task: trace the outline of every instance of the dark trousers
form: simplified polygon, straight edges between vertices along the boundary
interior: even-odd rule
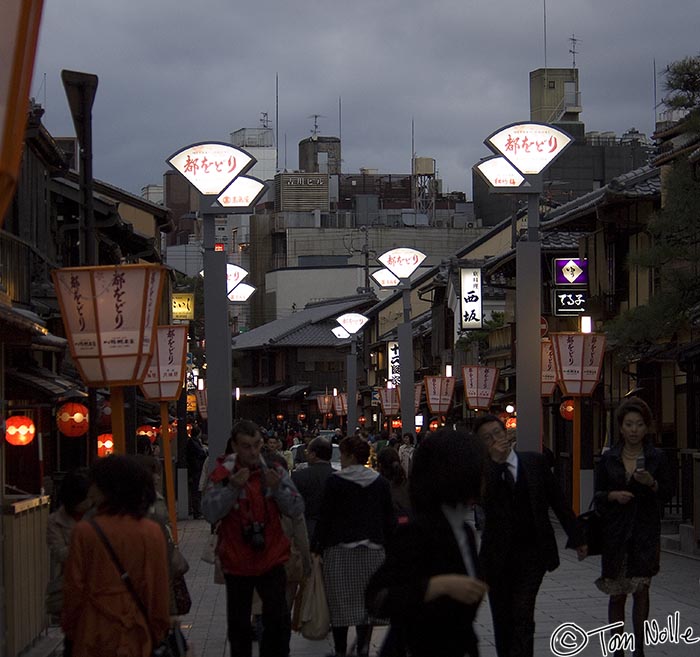
[[[284,657],[289,654],[289,644],[291,633],[291,620],[286,601],[286,573],[282,564],[262,575],[251,577],[225,574],[227,601],[227,613],[228,635],[231,657],[252,657],[251,611],[253,591],[256,589],[262,601],[262,619],[264,630],[260,642],[260,657]]]
[[[535,624],[534,617],[536,597],[545,573],[545,568],[517,559],[506,566],[502,574],[489,583],[489,599],[493,622],[497,655],[501,657],[533,657]]]

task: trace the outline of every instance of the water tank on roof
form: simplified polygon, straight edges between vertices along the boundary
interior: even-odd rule
[[[414,160],[414,175],[435,175],[435,159],[431,158],[423,157],[416,157]]]

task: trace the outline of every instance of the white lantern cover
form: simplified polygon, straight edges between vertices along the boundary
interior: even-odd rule
[[[161,295],[166,269],[160,265],[146,264],[66,268],[54,270],[52,275],[60,306],[71,354],[85,384],[92,387],[137,385],[143,381],[154,347],[157,315],[160,309]]]
[[[165,325],[157,327],[157,338],[154,352],[144,380],[140,387],[144,395],[148,399],[164,401],[178,399],[181,393],[186,371],[187,333],[187,325]]]

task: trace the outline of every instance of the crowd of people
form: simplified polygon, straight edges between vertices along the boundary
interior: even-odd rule
[[[413,434],[374,436],[359,431],[346,437],[286,434],[281,436],[245,419],[235,423],[224,454],[208,467],[206,447],[197,433],[187,451],[193,516],[202,515],[211,526],[226,593],[227,631],[231,657],[251,657],[253,641],[258,641],[260,657],[286,657],[290,652],[292,607],[311,572],[314,554],[321,562],[335,657],[368,655],[374,625],[389,625],[381,650],[382,657],[479,657],[473,621],[480,603],[488,597],[498,657],[533,656],[537,595],[545,574],[559,567],[559,551],[549,513],[554,512],[579,560],[589,552],[570,505],[553,475],[550,460],[541,454],[517,450],[517,438],[496,415],[481,415],[469,430],[443,428],[416,441]],[[47,611],[59,618],[65,633],[65,655],[146,656],[164,639],[177,612],[173,604],[173,543],[160,489],[158,461],[148,456],[110,456],[65,477],[59,509],[50,517],[48,538],[53,564],[52,582],[47,593]],[[670,494],[671,476],[662,452],[648,441],[653,422],[650,409],[640,398],[624,399],[616,413],[620,439],[602,455],[596,470],[594,504],[605,529],[598,588],[609,597],[609,622],[624,621],[626,596],[631,595],[636,657],[643,655],[643,622],[648,618],[650,579],[658,572],[661,511]],[[336,439],[340,449],[340,469],[334,469],[331,460]],[[348,646],[350,627],[354,627],[355,645]]]

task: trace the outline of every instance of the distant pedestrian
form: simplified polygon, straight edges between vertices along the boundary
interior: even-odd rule
[[[188,439],[185,446],[185,454],[187,466],[190,501],[190,511],[193,518],[197,519],[202,517],[201,510],[201,494],[199,488],[199,484],[203,466],[208,454],[208,450],[204,445],[201,439],[201,431],[198,426],[194,426]]]
[[[233,425],[230,441],[235,452],[219,459],[210,476],[210,483],[203,497],[202,508],[207,521],[213,524],[219,523],[217,552],[225,578],[227,601],[226,611],[231,657],[251,657],[251,614],[253,591],[257,591],[262,601],[262,618],[264,629],[260,645],[260,657],[283,657],[288,654],[291,621],[286,599],[286,583],[285,565],[290,556],[290,542],[283,530],[280,513],[294,518],[303,515],[303,501],[284,467],[275,462],[268,465],[261,455],[263,440],[258,426],[250,421],[242,420]]]
[[[391,617],[391,626],[381,652],[382,657],[391,657],[409,654],[413,657],[478,657],[477,639],[473,627],[474,616],[487,588],[481,577],[474,530],[467,522],[472,516],[472,507],[481,494],[487,456],[483,446],[475,436],[444,429],[423,440],[416,451],[410,487],[414,516],[413,522],[399,527],[388,543],[386,561],[373,576],[367,588],[367,602],[372,613]]]
[[[644,622],[649,616],[649,590],[651,578],[659,572],[660,536],[663,504],[671,497],[671,476],[669,467],[663,452],[654,447],[648,435],[653,423],[651,411],[644,401],[635,396],[624,400],[617,409],[616,420],[620,435],[620,440],[603,455],[596,469],[595,486],[595,505],[602,517],[604,529],[601,563],[602,573],[596,584],[601,591],[609,595],[608,619],[610,623],[624,622],[627,594],[633,597],[632,619],[635,642],[634,657],[641,657],[644,653]],[[622,656],[624,652],[621,648],[614,653],[615,657]],[[622,626],[615,633],[624,631]]]
[[[154,646],[164,639],[169,626],[167,540],[157,523],[144,517],[156,498],[152,475],[131,456],[112,456],[98,459],[90,469],[91,484],[90,495],[96,506],[94,521],[106,536],[129,578],[146,611],[147,617],[141,611],[99,535],[87,520],[80,521],[74,529],[64,573],[64,605],[61,623],[66,636],[72,643],[72,657],[150,657]]]
[[[46,593],[46,610],[53,622],[57,622],[63,608],[63,598],[64,566],[69,552],[69,548],[73,531],[76,525],[91,507],[92,503],[88,496],[89,484],[88,470],[80,468],[66,473],[58,491],[59,508],[49,515],[47,522],[47,545],[49,549],[50,563],[50,577]],[[65,645],[64,651],[65,655],[70,655],[70,645]]]
[[[330,461],[332,457],[332,444],[327,440],[317,436],[309,442],[306,448],[306,459],[308,464],[306,468],[294,470],[291,476],[293,481],[304,500],[305,506],[304,514],[307,528],[310,538],[314,535],[315,527],[320,515],[322,497],[327,479],[332,475],[333,471]]]
[[[348,628],[355,625],[357,636],[357,656],[364,657],[368,654],[374,619],[367,610],[364,593],[371,576],[384,561],[384,544],[393,531],[395,526],[389,483],[375,471],[365,466],[370,452],[369,443],[357,436],[349,436],[340,443],[341,470],[330,476],[326,482],[318,521],[312,543],[312,550],[323,555],[323,572],[331,619],[331,623],[336,657],[346,656]]]
[[[411,505],[409,491],[409,484],[408,479],[400,461],[398,452],[392,447],[387,446],[380,451],[377,457],[377,466],[379,473],[390,482],[391,489],[392,503],[398,524],[404,524],[409,521],[411,514]]]
[[[414,451],[414,438],[412,433],[404,433],[402,437],[402,442],[398,449],[398,453],[401,465],[407,476],[410,476]]]

